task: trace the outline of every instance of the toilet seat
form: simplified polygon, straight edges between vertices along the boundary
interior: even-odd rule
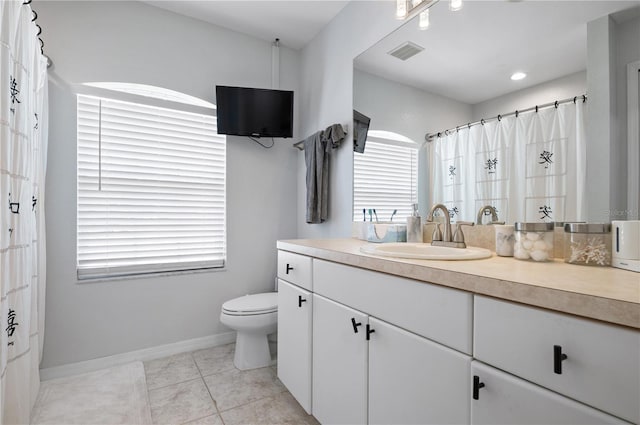
[[[265,293],[248,295],[230,300],[224,303],[222,307],[223,314],[238,316],[260,315],[277,312],[277,292],[272,292],[270,293]]]

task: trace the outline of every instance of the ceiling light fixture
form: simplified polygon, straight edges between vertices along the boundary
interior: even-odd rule
[[[405,0],[397,0],[396,3],[396,19],[398,19],[402,20],[406,18],[408,13],[407,6],[407,1]]]
[[[419,28],[420,30],[424,30],[428,29],[430,24],[429,15],[429,9],[425,9],[427,10],[422,11],[419,16]]]
[[[463,6],[463,1],[461,0],[451,0],[450,2],[449,9],[452,11],[459,11]]]
[[[526,73],[522,72],[516,72],[511,75],[510,79],[514,81],[522,80],[523,79],[527,76]]]

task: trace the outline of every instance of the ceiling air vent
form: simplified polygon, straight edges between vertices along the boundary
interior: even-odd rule
[[[424,48],[414,43],[408,41],[404,43],[388,52],[388,54],[404,61],[424,50]]]

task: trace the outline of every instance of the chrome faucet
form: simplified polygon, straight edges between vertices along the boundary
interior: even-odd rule
[[[502,222],[498,221],[498,216],[496,210],[493,206],[489,205],[485,205],[479,209],[477,216],[476,224],[481,225],[482,223],[482,218],[484,214],[485,211],[489,211],[491,215],[491,222],[488,224],[504,224],[504,222]]]
[[[432,236],[432,240],[431,244],[435,246],[442,246],[458,248],[466,248],[466,244],[464,239],[464,235],[461,229],[461,225],[465,225],[474,226],[473,222],[456,221],[456,230],[452,238],[451,223],[451,216],[446,206],[442,204],[435,204],[430,210],[425,221],[433,223],[433,217],[435,210],[441,210],[444,214],[445,218],[444,229],[442,232],[440,228],[440,223],[434,223],[436,226]]]

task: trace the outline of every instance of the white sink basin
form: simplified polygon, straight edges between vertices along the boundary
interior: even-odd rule
[[[411,259],[439,260],[468,260],[489,258],[493,255],[490,250],[476,247],[456,248],[437,246],[433,246],[428,243],[385,243],[381,244],[371,244],[361,247],[360,251],[364,253],[388,257],[404,258]]]

